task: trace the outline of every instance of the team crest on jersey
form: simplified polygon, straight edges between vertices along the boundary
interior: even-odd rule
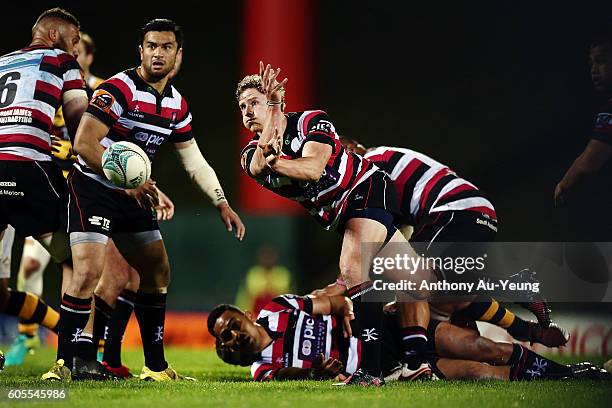
[[[110,109],[115,100],[113,96],[108,92],[104,90],[98,90],[94,93],[93,98],[91,103],[98,108],[106,112],[110,111]]]
[[[612,114],[608,113],[600,113],[597,115],[595,127],[598,128],[604,128],[608,126],[612,125]]]

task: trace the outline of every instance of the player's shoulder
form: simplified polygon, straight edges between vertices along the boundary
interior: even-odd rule
[[[309,297],[290,294],[285,294],[276,297],[263,307],[258,317],[264,317],[270,313],[289,312],[295,310],[303,310],[309,313],[312,308],[312,301]]]

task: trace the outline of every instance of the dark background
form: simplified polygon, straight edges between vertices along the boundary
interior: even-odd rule
[[[586,143],[597,105],[601,102],[592,91],[587,62],[589,40],[595,28],[612,20],[612,2],[504,1],[422,5],[397,1],[314,1],[313,58],[304,62],[313,65],[316,107],[327,111],[340,132],[359,139],[366,145],[404,146],[423,152],[448,165],[488,194],[497,210],[500,221],[499,241],[579,239],[579,232],[572,219],[597,216],[597,212],[578,212],[592,197],[580,196],[571,211],[557,211],[552,206],[554,186]],[[241,1],[195,2],[172,1],[163,3],[79,1],[26,4],[11,2],[2,6],[2,54],[29,44],[31,27],[37,15],[44,9],[61,4],[80,19],[83,30],[91,34],[98,48],[92,72],[104,78],[138,63],[137,44],[139,28],[152,17],[173,18],[185,28],[184,64],[175,84],[191,105],[195,134],[204,154],[220,176],[230,199],[237,196],[239,114],[233,96],[235,84],[244,73],[241,66],[243,16]],[[301,291],[311,290],[336,274],[340,240],[336,234],[323,232],[312,220],[296,220],[299,238],[281,259],[293,265]],[[206,214],[214,220],[214,212],[190,185],[166,146],[154,167],[154,177],[177,204],[178,218]],[[218,239],[219,227],[211,220],[213,231],[198,238],[202,241]],[[222,256],[241,258],[240,247],[231,244]],[[256,246],[258,234],[247,236],[246,245]],[[291,83],[287,96],[291,105]],[[255,31],[250,41],[259,40]],[[176,234],[188,234],[178,227]]]

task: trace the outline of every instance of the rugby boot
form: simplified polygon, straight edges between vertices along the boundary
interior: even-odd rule
[[[139,379],[147,381],[175,381],[179,380],[198,381],[192,377],[183,376],[179,374],[169,365],[166,369],[158,372],[152,371],[148,367],[144,366],[140,375],[139,374]]]
[[[384,385],[385,383],[384,379],[377,377],[371,375],[361,369],[359,369],[348,377],[342,382],[333,384],[335,386],[352,386],[375,387],[379,387]]]
[[[132,377],[132,375],[129,370],[129,368],[124,365],[118,366],[120,367],[113,367],[109,365],[106,361],[102,361],[102,365],[109,371],[115,375],[124,379],[126,379]]]
[[[550,347],[559,347],[564,345],[569,341],[570,335],[567,331],[555,323],[551,323],[545,327],[538,323],[532,322],[528,322],[529,326],[529,339],[516,339],[523,341],[530,341],[530,344],[538,343]]]
[[[71,370],[64,365],[64,359],[58,359],[47,373],[42,374],[41,379],[51,381],[61,381],[70,382],[72,379]]]
[[[571,371],[571,376],[565,377],[562,379],[583,379],[601,381],[612,381],[612,374],[604,369],[597,366],[589,362],[582,362],[580,363],[570,365]]]
[[[101,363],[96,360],[89,361],[78,357],[74,357],[74,361],[72,373],[72,376],[75,381],[84,380],[105,381],[110,380],[114,381],[123,379],[122,377],[118,376],[109,370]]]
[[[550,316],[551,310],[547,302],[539,292],[526,291],[521,294],[525,299],[522,301],[517,301],[515,303],[528,310],[535,316],[538,322],[544,327],[546,327],[551,324],[551,320]],[[513,275],[509,276],[510,280],[516,283],[537,283],[539,282],[536,276],[536,272],[529,269],[530,268],[526,268]]]
[[[434,381],[439,379],[433,372],[429,364],[427,363],[422,363],[417,369],[413,370],[409,368],[407,364],[404,363],[392,370],[390,374],[384,377],[384,381]]]
[[[6,366],[17,366],[23,364],[26,356],[34,354],[36,349],[40,348],[40,339],[38,335],[30,337],[24,334],[21,334],[16,337],[6,355]]]

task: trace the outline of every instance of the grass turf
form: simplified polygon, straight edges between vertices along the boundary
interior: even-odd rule
[[[25,366],[6,368],[0,375],[0,406],[15,406],[16,402],[7,400],[8,389],[55,388],[66,388],[69,397],[67,401],[55,402],[40,402],[45,407],[83,406],[92,408],[177,407],[208,406],[273,407],[326,407],[339,406],[350,407],[365,406],[369,408],[382,407],[517,407],[597,407],[612,406],[612,384],[586,381],[543,381],[510,383],[497,381],[441,381],[430,383],[392,383],[381,389],[347,388],[332,387],[330,382],[300,381],[294,382],[252,383],[247,368],[234,367],[223,364],[211,350],[193,350],[168,348],[166,356],[168,361],[182,374],[196,377],[199,382],[149,383],[134,379],[117,383],[79,382],[67,384],[47,383],[39,380],[41,374],[51,366],[55,352],[49,349],[41,349],[33,356],[29,356]],[[124,362],[135,371],[139,370],[143,363],[141,350],[124,351]]]

